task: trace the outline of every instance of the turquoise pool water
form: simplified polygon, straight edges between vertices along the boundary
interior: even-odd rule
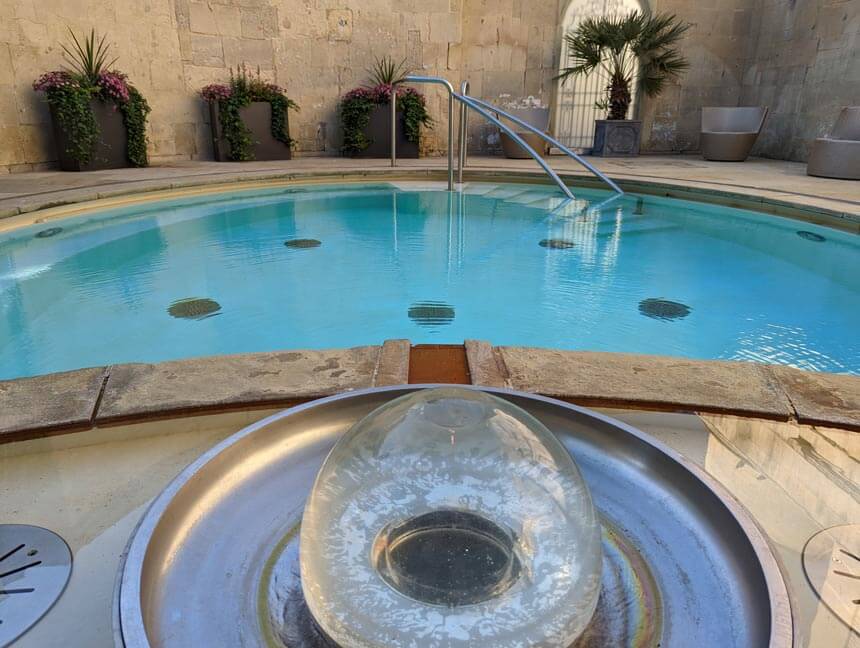
[[[296,348],[326,348],[378,343],[388,338],[407,338],[416,343],[460,342],[469,337],[504,344],[772,362],[831,372],[860,372],[860,237],[805,223],[727,208],[668,199],[628,196],[601,206],[608,193],[580,191],[578,200],[551,214],[561,201],[549,186],[469,184],[461,195],[450,195],[437,186],[404,183],[280,188],[149,203],[16,230],[0,237],[0,379],[122,362],[149,362],[194,356]]]

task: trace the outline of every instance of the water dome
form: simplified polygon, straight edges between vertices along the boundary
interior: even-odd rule
[[[506,400],[475,390],[450,387],[417,391],[384,404],[354,425],[336,444],[320,470],[303,514],[299,549],[302,589],[309,609],[320,630],[341,647],[376,648],[492,646],[496,648],[567,647],[584,631],[593,614],[599,597],[602,558],[600,527],[587,487],[573,459],[556,437],[537,419]]]

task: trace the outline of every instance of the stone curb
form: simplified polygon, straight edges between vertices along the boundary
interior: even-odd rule
[[[92,368],[0,382],[0,444],[109,425],[236,410],[284,407],[345,391],[375,386],[409,383],[410,341],[390,340],[381,345],[317,351],[302,350],[197,358],[152,364],[128,364]],[[706,412],[797,422],[860,431],[860,376],[808,372],[781,366],[614,353],[568,351],[523,347],[494,347],[484,341],[467,339],[464,348],[473,384],[534,392],[584,405],[656,410]]]
[[[445,169],[430,167],[419,168],[396,167],[391,169],[350,169],[313,171],[255,170],[244,172],[238,171],[113,183],[105,185],[56,191],[44,194],[35,194],[0,200],[0,220],[55,207],[69,206],[100,199],[115,198],[137,194],[143,197],[153,192],[210,187],[227,184],[239,185],[263,182],[292,182],[415,179],[444,179]],[[763,189],[751,188],[747,191],[694,186],[675,179],[643,178],[616,176],[616,180],[623,189],[636,193],[691,200],[765,212],[833,227],[860,234],[860,211],[855,213],[845,209],[820,207],[762,195]],[[531,181],[544,178],[540,169],[473,168],[465,170],[466,181]],[[605,188],[601,181],[585,174],[562,171],[558,174],[567,184],[588,188]],[[834,205],[840,201],[833,199]]]

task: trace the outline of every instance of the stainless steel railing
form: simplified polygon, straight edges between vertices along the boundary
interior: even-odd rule
[[[555,183],[568,199],[574,198],[573,194],[557,174],[547,163],[540,154],[536,151],[498,117],[493,117],[494,113],[534,133],[575,160],[619,194],[624,194],[618,185],[578,155],[541,130],[487,102],[468,96],[469,86],[468,81],[463,81],[460,94],[456,93],[451,83],[443,78],[439,77],[407,75],[401,82],[438,84],[445,87],[448,93],[448,190],[452,191],[454,187],[454,123],[453,116],[455,99],[461,103],[458,154],[458,182],[462,184],[463,172],[466,162],[466,132],[468,108],[472,109],[502,130],[532,157]],[[391,167],[396,166],[396,84],[392,87],[391,112]]]

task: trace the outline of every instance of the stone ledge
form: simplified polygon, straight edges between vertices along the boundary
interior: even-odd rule
[[[97,367],[0,382],[0,443],[90,428],[108,372],[107,367]]]
[[[390,340],[381,345],[317,351],[287,351],[191,359],[152,364],[123,364],[0,382],[0,444],[126,422],[162,419],[234,410],[285,407],[316,398],[360,388],[408,383],[411,347],[408,340]],[[534,392],[584,405],[670,411],[708,412],[797,422],[860,431],[860,376],[808,372],[781,366],[627,354],[568,351],[523,347],[494,347],[482,340],[466,340],[465,359],[473,384]]]
[[[860,377],[837,374],[804,371],[785,366],[770,366],[769,368],[776,378],[793,406],[796,419],[801,423],[823,425],[853,429],[860,429]]]
[[[536,392],[586,405],[615,406],[632,406],[644,408],[731,413],[783,420],[788,420],[793,414],[791,404],[766,366],[752,363],[692,360],[681,358],[614,353],[563,351],[536,348],[503,346],[498,349],[510,378],[511,387],[518,390]]]
[[[126,364],[112,367],[95,420],[96,424],[108,424],[155,416],[185,415],[203,411],[291,404],[351,390],[373,386],[373,377],[380,350],[380,346],[366,346],[339,350],[310,351],[304,350],[209,357],[172,361],[155,364]]]

